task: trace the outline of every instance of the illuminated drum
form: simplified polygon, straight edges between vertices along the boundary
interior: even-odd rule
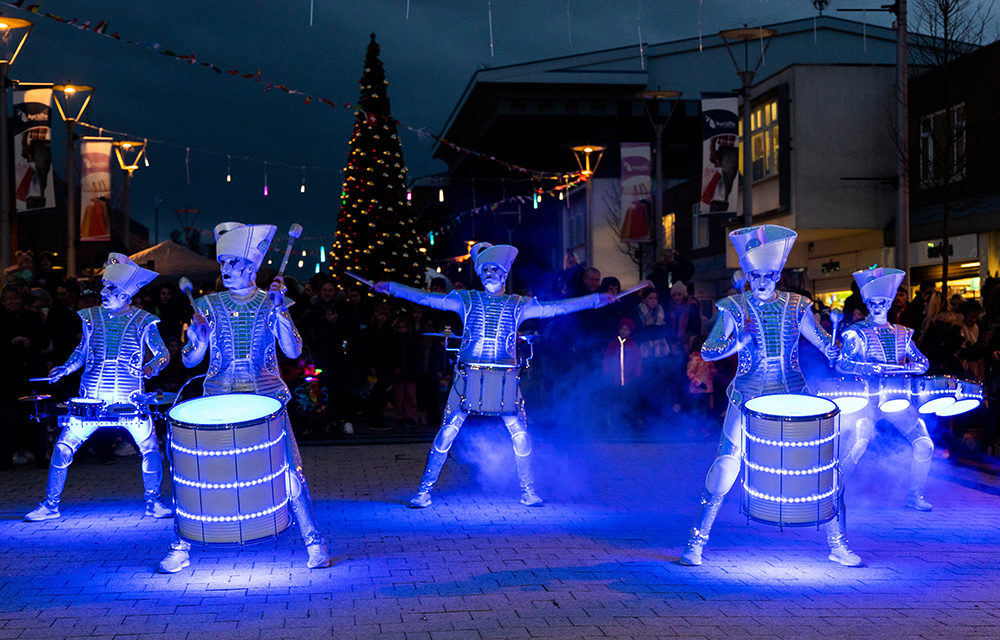
[[[845,376],[845,377],[823,378],[817,384],[817,395],[833,401],[844,415],[856,412],[868,406],[869,402],[868,384],[864,379],[854,376]]]
[[[103,400],[91,398],[80,397],[72,398],[67,401],[67,415],[78,418],[85,419],[96,419],[101,417],[104,409],[105,403]]]
[[[459,391],[462,411],[488,415],[508,415],[518,413],[520,409],[519,394],[520,367],[507,367],[468,365],[461,365],[459,369]]]
[[[916,406],[919,413],[928,414],[946,410],[954,405],[959,388],[959,380],[951,376],[921,376],[912,379],[911,391],[912,395],[912,403]]]
[[[878,409],[884,413],[895,413],[905,410],[911,406],[911,397],[913,382],[913,377],[905,375],[897,375],[893,376],[884,376],[872,381],[872,385],[877,385],[877,389],[872,389],[873,394],[877,393]]]
[[[839,506],[839,472],[838,461],[839,409],[833,401],[824,398],[793,394],[775,394],[754,398],[744,403],[745,430],[743,478],[744,495],[743,510],[751,520],[779,526],[805,526],[822,524],[836,517]]]
[[[959,415],[976,408],[982,403],[983,397],[982,386],[977,382],[966,380],[958,380],[957,384],[958,388],[955,395],[955,403],[937,411],[937,415],[941,417],[950,417]]]
[[[175,526],[180,537],[192,542],[242,544],[272,538],[289,526],[288,499],[285,476],[288,469],[285,454],[285,409],[281,402],[273,398],[248,394],[228,394],[188,400],[170,409],[167,418],[170,428],[173,488],[176,505]]]

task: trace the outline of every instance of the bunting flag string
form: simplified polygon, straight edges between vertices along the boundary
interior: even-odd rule
[[[210,69],[221,75],[229,75],[251,80],[263,84],[265,93],[277,88],[290,95],[302,96],[305,105],[317,101],[334,108],[354,109],[357,114],[360,110],[357,105],[349,101],[339,102],[323,97],[316,97],[278,82],[265,81],[260,70],[248,73],[235,69],[226,70],[212,62],[200,61],[194,54],[179,54],[157,42],[148,44],[123,37],[116,31],[109,33],[109,22],[105,20],[94,22],[76,18],[66,19],[54,14],[41,11],[41,3],[29,3],[25,0],[14,0],[10,2],[0,2],[0,4],[38,15],[75,28],[116,40],[163,55],[169,56],[186,63],[199,65]],[[562,173],[533,170],[462,146],[427,131],[425,127],[414,127],[395,120],[396,125],[415,134],[420,141],[431,138],[455,151],[481,158],[499,164],[508,170],[539,177],[559,177]]]

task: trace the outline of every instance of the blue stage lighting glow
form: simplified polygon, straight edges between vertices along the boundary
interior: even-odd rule
[[[72,417],[67,418],[67,427],[76,431],[78,428],[86,426],[88,431],[94,426],[105,427],[120,427],[127,428],[130,426],[138,426],[145,423],[148,419],[138,416],[131,416],[127,417],[94,419]]]
[[[779,418],[783,417],[792,418],[822,416],[838,408],[832,401],[819,397],[795,394],[771,394],[757,397],[747,401],[744,406],[751,411]]]
[[[269,448],[281,442],[285,435],[283,430],[275,439],[268,442],[261,443],[253,446],[235,449],[221,450],[196,450],[185,447],[171,440],[171,448],[189,455],[202,456],[236,456]]]
[[[911,404],[909,400],[904,398],[894,398],[883,401],[879,405],[879,409],[885,413],[894,413],[902,411],[908,408]]]
[[[269,482],[280,476],[288,471],[288,466],[285,464],[275,472],[269,475],[248,481],[227,483],[209,483],[191,480],[178,475],[175,472],[173,479],[177,483],[202,489],[223,489],[227,490],[236,489],[240,489],[255,486]]]
[[[176,508],[176,515],[180,517],[201,522],[240,522],[258,518],[273,514],[286,506],[288,502],[287,496],[281,503],[264,510],[248,514],[239,514],[231,516],[208,516],[188,513],[179,507]]]
[[[232,425],[260,419],[280,411],[282,407],[281,402],[270,397],[247,394],[231,394],[226,396],[227,401],[221,412],[218,400],[219,396],[207,396],[186,401],[172,408],[168,413],[169,417],[179,423],[203,426],[208,425]]]

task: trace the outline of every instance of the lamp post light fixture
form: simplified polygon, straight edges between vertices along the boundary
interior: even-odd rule
[[[0,207],[0,272],[10,265],[12,252],[11,223],[13,200],[13,192],[10,178],[11,170],[11,159],[7,151],[10,146],[10,135],[8,115],[7,74],[24,44],[33,26],[30,21],[18,18],[0,16],[0,152]]]
[[[580,175],[585,183],[586,212],[585,225],[588,230],[586,237],[586,261],[593,262],[593,241],[589,232],[590,226],[590,217],[592,210],[592,184],[591,179],[597,169],[606,147],[595,145],[580,145],[571,148],[580,169]]]
[[[133,173],[139,166],[139,162],[145,151],[146,142],[134,141],[117,141],[113,143],[117,160],[121,169],[125,172],[123,186],[122,197],[124,221],[124,242],[127,253],[131,250],[129,246],[130,236],[130,204],[129,200],[130,180]]]
[[[662,141],[663,135],[679,103],[682,92],[678,91],[656,89],[658,90],[644,91],[640,95],[643,99],[643,106],[654,132],[655,140],[654,197],[654,215],[655,213],[653,244],[653,255],[655,261],[659,238],[666,238],[666,230],[663,226],[663,192]],[[657,105],[659,100],[673,101],[670,112],[662,122],[658,120],[659,109]]]
[[[86,85],[59,84],[53,86],[53,97],[58,111],[66,127],[66,181],[67,243],[66,247],[67,277],[76,277],[76,238],[79,227],[77,221],[75,179],[75,125],[81,118],[93,94],[94,88]]]
[[[579,167],[582,178],[588,182],[595,172],[606,148],[598,145],[580,145],[571,148],[574,154]]]
[[[742,158],[743,162],[742,188],[743,194],[743,211],[744,227],[752,226],[752,191],[751,187],[752,177],[751,122],[751,92],[754,76],[762,63],[771,38],[777,32],[773,29],[760,27],[750,28],[745,27],[720,31],[718,35],[722,38],[742,83],[741,92],[743,102],[742,107],[742,135],[741,144],[743,148]],[[756,65],[751,70],[749,63],[749,42],[761,41],[761,52]],[[730,45],[731,42],[744,42],[744,62],[742,66],[738,63]]]

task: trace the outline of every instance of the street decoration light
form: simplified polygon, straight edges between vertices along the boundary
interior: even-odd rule
[[[144,155],[146,143],[142,141],[115,141],[114,145],[116,158],[121,169],[125,172],[124,179],[122,197],[124,221],[124,242],[127,253],[130,249],[129,242],[131,236],[130,231],[129,193],[131,176],[139,166],[139,162]]]
[[[752,195],[751,191],[752,171],[751,128],[751,89],[754,77],[762,62],[775,30],[761,27],[750,28],[745,27],[720,31],[718,35],[722,38],[742,83],[741,93],[743,102],[742,107],[742,125],[743,167],[742,186],[744,227],[752,226]],[[761,53],[756,65],[751,69],[749,63],[749,42],[761,41]],[[742,66],[738,63],[730,45],[731,42],[744,42],[744,62]]]
[[[53,86],[53,98],[66,128],[66,181],[67,243],[66,247],[67,261],[67,277],[76,276],[76,239],[78,228],[77,221],[75,179],[75,125],[81,118],[93,94],[94,88],[86,85],[59,84]]]
[[[11,170],[11,159],[6,150],[10,148],[10,135],[8,115],[7,74],[24,44],[33,26],[30,21],[18,18],[0,16],[0,152],[0,207],[0,272],[10,265],[12,244],[11,239],[11,218],[13,199],[12,187],[10,178]]]

